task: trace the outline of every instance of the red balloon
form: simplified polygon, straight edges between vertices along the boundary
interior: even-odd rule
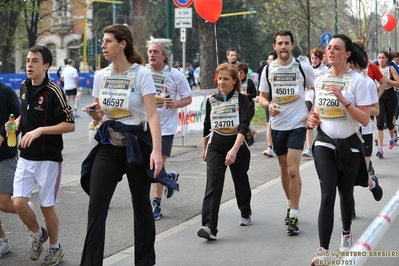
[[[395,17],[391,14],[385,14],[381,19],[381,23],[384,29],[389,32],[395,29],[396,25],[396,21]]]
[[[205,20],[212,23],[216,23],[219,18],[222,11],[222,0],[194,0],[194,5],[195,9],[199,16],[200,16]]]

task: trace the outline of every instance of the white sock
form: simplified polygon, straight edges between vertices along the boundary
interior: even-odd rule
[[[298,217],[299,215],[299,211],[300,213],[299,209],[291,209],[290,212],[290,217]]]
[[[374,181],[373,182],[373,186],[368,188],[371,190],[374,188],[375,188],[376,185]]]
[[[38,240],[43,236],[43,232],[42,227],[40,227],[38,232],[35,232],[34,234],[37,240]]]
[[[59,243],[55,244],[51,244],[48,246],[52,249],[59,249],[60,247]]]
[[[291,200],[287,200],[287,204],[288,208],[291,208]]]

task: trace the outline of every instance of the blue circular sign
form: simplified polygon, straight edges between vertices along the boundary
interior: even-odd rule
[[[193,2],[193,0],[174,0],[175,5],[181,8],[185,8],[190,6]]]
[[[322,34],[320,38],[321,43],[325,46],[327,46],[332,38],[332,34],[328,32],[326,32]]]

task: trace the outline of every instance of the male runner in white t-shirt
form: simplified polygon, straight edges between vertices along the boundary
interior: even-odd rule
[[[287,234],[291,235],[295,235],[299,233],[298,223],[299,207],[299,202],[301,190],[301,180],[299,170],[301,155],[305,140],[306,134],[306,127],[308,111],[305,104],[305,82],[312,89],[314,84],[315,75],[310,65],[297,61],[292,55],[292,51],[294,47],[294,41],[292,33],[287,30],[278,30],[273,37],[273,49],[277,52],[278,58],[262,71],[259,90],[260,91],[259,104],[263,107],[269,109],[272,133],[273,147],[279,161],[282,184],[287,198],[287,216],[284,223],[288,225]],[[272,94],[272,101],[268,102],[268,98],[270,91]]]

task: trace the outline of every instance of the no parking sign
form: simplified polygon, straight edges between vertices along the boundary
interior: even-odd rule
[[[190,6],[193,2],[193,0],[174,0],[175,5],[181,8],[185,8]]]

